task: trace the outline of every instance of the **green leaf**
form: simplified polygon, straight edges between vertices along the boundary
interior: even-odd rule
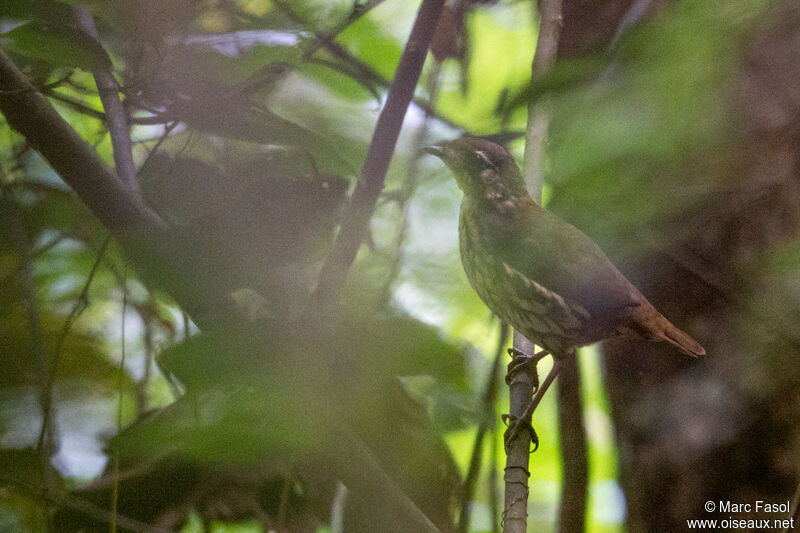
[[[56,65],[80,68],[88,71],[101,70],[110,70],[112,64],[110,59],[103,49],[96,41],[86,34],[70,27],[34,21],[17,27],[4,34],[10,41],[10,48],[21,54],[33,58],[43,60]]]

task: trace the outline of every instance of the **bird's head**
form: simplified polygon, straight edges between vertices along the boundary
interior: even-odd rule
[[[496,204],[529,197],[521,173],[513,157],[504,147],[482,138],[463,136],[461,138],[426,148],[425,151],[440,158],[451,171],[457,182],[459,187],[470,201],[488,202]]]

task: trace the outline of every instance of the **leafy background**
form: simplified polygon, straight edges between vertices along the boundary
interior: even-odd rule
[[[546,153],[545,205],[592,236],[659,309],[707,346],[709,357],[689,362],[663,348],[625,339],[580,351],[580,413],[589,459],[586,531],[682,531],[687,518],[706,518],[703,501],[791,500],[800,473],[797,380],[798,255],[800,153],[800,10],[791,2],[566,1],[559,64],[529,85],[537,24],[535,5],[525,1],[451,2],[447,7],[388,172],[386,184],[338,308],[300,333],[284,327],[302,315],[367,150],[375,122],[418,7],[416,2],[362,2],[363,14],[349,1],[89,2],[103,46],[73,28],[71,3],[9,0],[0,7],[1,47],[106,163],[114,163],[92,70],[112,67],[134,124],[131,132],[144,202],[168,222],[172,271],[112,237],[40,155],[4,122],[0,136],[0,360],[0,530],[27,531],[105,528],[116,484],[119,517],[186,531],[366,530],[371,516],[356,497],[344,498],[330,450],[343,446],[339,425],[352,426],[386,472],[444,530],[453,527],[478,425],[485,415],[482,400],[500,346],[500,326],[467,285],[457,255],[457,216],[461,193],[437,160],[419,156],[422,145],[460,135],[505,133],[520,157],[527,101],[547,97],[553,118]],[[530,529],[557,530],[563,456],[582,452],[561,445],[556,393],[549,394],[535,416],[541,445],[531,460]],[[481,468],[469,505],[471,531],[495,530],[504,461],[499,415],[508,409],[502,386],[490,408],[490,433],[479,453]],[[232,295],[236,312],[226,315],[213,305],[184,312],[180,297],[187,289],[214,303]],[[240,314],[259,325],[243,328]]]

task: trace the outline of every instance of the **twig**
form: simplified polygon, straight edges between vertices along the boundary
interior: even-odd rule
[[[379,116],[360,176],[331,252],[323,266],[310,308],[317,309],[321,304],[334,302],[341,291],[349,269],[364,238],[378,198],[384,186],[385,177],[407,108],[412,99],[443,4],[445,0],[423,0],[409,38],[396,70],[394,82],[390,88],[385,105]]]
[[[527,528],[527,520],[529,449],[530,444],[528,438],[512,438],[507,442],[506,451],[505,492],[503,518],[503,528],[505,533],[524,533]],[[540,106],[531,101],[529,105],[524,164],[526,185],[533,198],[541,204],[544,162],[544,151],[549,123],[549,110],[546,105]],[[540,17],[539,33],[531,71],[532,82],[555,62],[562,21],[562,0],[541,0],[539,13]],[[525,412],[531,398],[536,377],[524,371],[514,376],[509,385],[510,405],[509,413],[520,425],[526,422],[527,417]],[[514,347],[524,353],[533,353],[533,345],[516,331]],[[529,371],[536,372],[535,366],[528,365]]]
[[[151,370],[153,355],[153,322],[151,318],[141,313],[140,314],[144,324],[143,338],[144,350],[143,375],[136,385],[136,411],[137,417],[142,415],[147,410],[148,404],[148,391],[151,375]]]
[[[540,203],[544,178],[544,153],[549,125],[550,110],[546,97],[539,99],[533,99],[529,102],[524,159],[525,178],[526,184],[533,198]],[[556,60],[558,42],[562,25],[561,0],[542,0],[540,10],[540,26],[535,55],[532,64],[532,81],[548,70]]]
[[[42,87],[42,93],[51,98],[62,103],[76,111],[83,114],[102,121],[106,121],[107,119],[106,114],[102,111],[95,109],[80,101],[56,91],[52,88],[46,87]]]
[[[469,465],[462,488],[460,506],[460,512],[457,532],[466,533],[469,528],[469,520],[470,516],[469,505],[473,495],[475,483],[480,474],[481,461],[483,453],[483,440],[487,433],[491,431],[494,425],[495,403],[502,358],[510,329],[506,323],[502,323],[500,327],[497,349],[488,375],[481,402],[480,419],[476,433]]]
[[[165,226],[164,222],[138,198],[130,193],[97,154],[55,110],[46,99],[24,76],[5,53],[0,50],[0,109],[10,126],[24,136],[29,144],[45,158],[59,175],[79,196],[106,227],[117,233],[138,229],[154,238],[153,234],[162,232]]]
[[[106,249],[110,240],[110,235],[107,235],[104,240],[92,266],[83,287],[66,319],[56,344],[56,347],[49,365],[44,374],[47,381],[45,387],[44,408],[47,413],[51,410],[52,398],[52,390],[57,376],[63,345],[74,323],[88,305],[88,292]],[[38,439],[37,449],[41,449],[45,442],[47,435],[54,430],[48,416],[44,418]]]
[[[139,196],[140,192],[136,168],[133,160],[127,114],[119,97],[117,83],[111,72],[106,70],[95,70],[93,73],[101,101],[105,110],[106,122],[109,131],[117,173],[120,179],[132,194]],[[78,5],[73,8],[78,28],[84,32],[101,46],[98,33],[91,15],[87,8],[82,5]]]
[[[491,521],[491,533],[499,533],[501,514],[499,508],[500,496],[499,492],[500,478],[497,466],[500,459],[500,449],[497,435],[493,431],[491,441],[491,464],[489,476],[489,492],[490,502],[489,502]]]
[[[383,0],[373,0],[368,2],[356,18],[348,17],[348,25],[341,24],[332,31],[326,33],[320,32],[315,33],[316,39],[303,56],[307,58],[323,47],[334,56],[350,67],[347,69],[335,66],[329,62],[316,61],[332,69],[350,76],[370,92],[375,93],[373,85],[384,87],[391,87],[392,82],[373,69],[370,65],[352,54],[344,47],[333,40],[342,30],[382,2]],[[464,131],[465,127],[448,118],[441,115],[434,109],[431,95],[429,100],[417,97],[412,97],[412,102],[429,117],[433,117],[449,126]],[[293,20],[300,24],[307,24],[286,2],[279,0],[276,4]]]
[[[400,220],[391,248],[390,270],[380,292],[379,302],[385,307],[389,304],[391,297],[391,291],[401,271],[404,257],[403,246],[408,230],[410,211],[409,201],[417,187],[419,175],[419,163],[420,155],[429,131],[430,123],[430,115],[425,115],[422,123],[414,133],[411,143],[411,154],[401,191],[397,200],[401,211]],[[435,59],[428,78],[427,91],[431,102],[435,103],[438,90],[441,63]]]
[[[57,507],[67,507],[79,512],[99,522],[111,524],[111,513],[105,509],[88,500],[74,496],[62,491],[56,491],[44,493],[40,490],[35,489],[22,482],[12,478],[0,477],[0,486],[9,486],[43,500]],[[132,532],[137,533],[171,533],[170,530],[147,524],[123,515],[118,515],[117,520],[119,525]]]
[[[36,448],[43,485],[47,490],[53,489],[55,476],[50,463],[50,457],[53,452],[53,432],[47,432],[45,428],[53,426],[47,422],[52,419],[49,380],[47,374],[47,357],[44,345],[39,307],[37,300],[30,246],[18,204],[7,187],[3,186],[0,191],[10,213],[9,221],[12,240],[16,252],[23,304],[26,312],[30,331],[30,347],[32,359],[37,367],[40,381],[39,400],[42,417],[41,427],[42,433]],[[52,531],[52,525],[48,523],[48,530]],[[49,514],[49,510],[45,507],[45,511]]]
[[[67,233],[61,232],[50,241],[30,251],[30,259],[34,260],[41,255],[47,252],[56,246],[68,237]],[[14,276],[21,275],[21,269],[23,265],[18,265],[14,271],[9,272],[0,279],[0,286],[6,286]]]
[[[117,433],[121,433],[122,425],[123,403],[124,398],[123,387],[125,372],[126,348],[126,313],[128,304],[127,299],[127,267],[123,270],[122,283],[122,288],[123,294],[121,316],[121,357],[117,377],[117,390],[119,394],[119,399],[117,409]],[[110,529],[111,533],[116,533],[119,495],[119,466],[120,458],[119,447],[114,448],[112,462],[112,477],[113,481],[112,490],[112,499],[111,520]]]

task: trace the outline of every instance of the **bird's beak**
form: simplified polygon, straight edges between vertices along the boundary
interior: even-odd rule
[[[439,157],[441,160],[444,156],[444,151],[442,145],[434,145],[423,148],[423,152]]]

